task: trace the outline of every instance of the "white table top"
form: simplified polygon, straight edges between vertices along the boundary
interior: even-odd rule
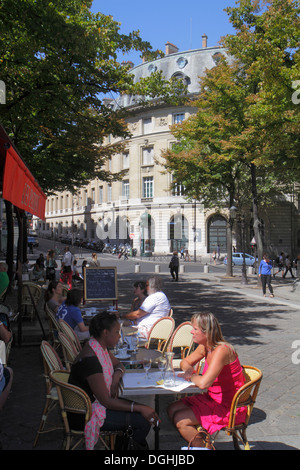
[[[161,372],[158,370],[150,370],[148,373],[149,377],[147,380],[145,370],[127,370],[123,376],[122,393],[123,396],[138,395],[136,394],[145,395],[164,395],[176,393],[187,393],[191,394],[202,393],[200,389],[190,382],[185,381],[183,378],[176,376],[180,371],[175,371],[175,378],[176,382],[174,387],[168,387],[163,384],[160,385],[156,383],[161,379]]]

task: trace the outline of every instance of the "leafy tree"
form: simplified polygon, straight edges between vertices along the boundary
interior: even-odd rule
[[[233,201],[240,206],[245,204],[249,195],[248,186],[251,190],[254,221],[254,230],[260,256],[263,248],[261,240],[258,207],[266,201],[266,195],[273,196],[279,190],[286,191],[291,183],[299,179],[299,109],[292,102],[292,84],[299,69],[299,3],[286,0],[280,1],[266,1],[240,0],[238,7],[227,9],[237,34],[223,38],[223,43],[227,48],[232,60],[228,62],[224,59],[214,69],[207,71],[201,82],[201,90],[199,98],[196,102],[197,114],[174,130],[174,135],[178,137],[182,151],[167,152],[167,167],[174,171],[177,178],[186,185],[188,195],[196,194],[204,200],[215,198],[230,207]],[[289,17],[282,19],[283,13]]]
[[[0,13],[1,40],[0,44],[1,78],[5,83],[7,92],[6,105],[1,105],[1,121],[29,167],[44,191],[74,190],[96,177],[105,180],[119,177],[105,172],[102,164],[114,153],[118,153],[124,148],[124,144],[103,146],[104,137],[110,135],[124,137],[129,135],[124,119],[125,113],[123,109],[114,110],[107,105],[104,98],[111,97],[111,93],[123,93],[134,84],[127,68],[117,62],[117,52],[125,53],[133,49],[138,50],[148,58],[157,56],[160,52],[153,52],[149,43],[141,40],[138,31],[125,35],[119,34],[119,23],[100,13],[94,14],[90,11],[91,1],[87,0],[1,0]]]

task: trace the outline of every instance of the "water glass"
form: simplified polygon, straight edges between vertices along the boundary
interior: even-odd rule
[[[143,362],[143,367],[146,372],[146,379],[148,379],[149,378],[148,373],[149,369],[150,371],[152,361],[150,360],[152,359],[144,359]]]

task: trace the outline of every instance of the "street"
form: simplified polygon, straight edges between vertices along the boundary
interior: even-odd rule
[[[220,322],[224,336],[237,350],[242,364],[252,365],[261,369],[263,373],[263,378],[248,430],[248,435],[251,447],[257,450],[291,450],[300,449],[300,371],[299,348],[300,341],[299,306],[299,292],[291,293],[291,281],[278,279],[273,281],[275,298],[263,298],[261,290],[257,286],[255,275],[251,277],[247,286],[242,285],[238,274],[231,280],[224,280],[225,265],[210,266],[209,273],[203,273],[203,267],[199,263],[185,262],[185,272],[179,276],[179,282],[173,282],[169,273],[167,262],[160,264],[160,274],[163,280],[163,289],[169,299],[173,309],[176,326],[185,321],[190,319],[193,313],[205,310],[213,312]],[[14,382],[12,392],[0,419],[0,440],[5,449],[31,449],[40,418],[45,398],[45,388],[42,363],[39,347],[42,337],[38,321],[24,323],[24,341],[22,346],[16,346],[11,349],[10,364],[14,371]],[[139,279],[145,279],[155,272],[155,263],[136,259],[120,260],[115,256],[107,254],[99,255],[102,266],[117,266],[119,295],[118,302],[120,311],[128,311],[133,295],[133,283]],[[179,450],[184,443],[170,423],[166,414],[167,398],[160,404],[160,417],[162,421],[160,442],[162,450]],[[61,445],[61,434],[57,432],[42,435],[36,449],[41,450],[59,449]],[[233,449],[231,440],[222,433],[216,444],[216,449]],[[41,241],[40,249],[37,253],[46,251],[50,241]],[[140,262],[141,273],[135,273],[136,262]],[[43,302],[41,302],[41,315],[43,315]],[[84,251],[84,256],[90,254]]]

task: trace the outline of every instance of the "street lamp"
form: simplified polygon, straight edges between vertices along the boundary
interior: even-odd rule
[[[243,285],[247,285],[248,283],[246,270],[245,251],[245,220],[244,216],[238,213],[238,209],[234,206],[233,205],[230,209],[230,217],[232,221],[232,226],[234,222],[235,219],[238,222],[241,228],[242,248],[243,263],[242,264],[242,275],[241,284]]]

